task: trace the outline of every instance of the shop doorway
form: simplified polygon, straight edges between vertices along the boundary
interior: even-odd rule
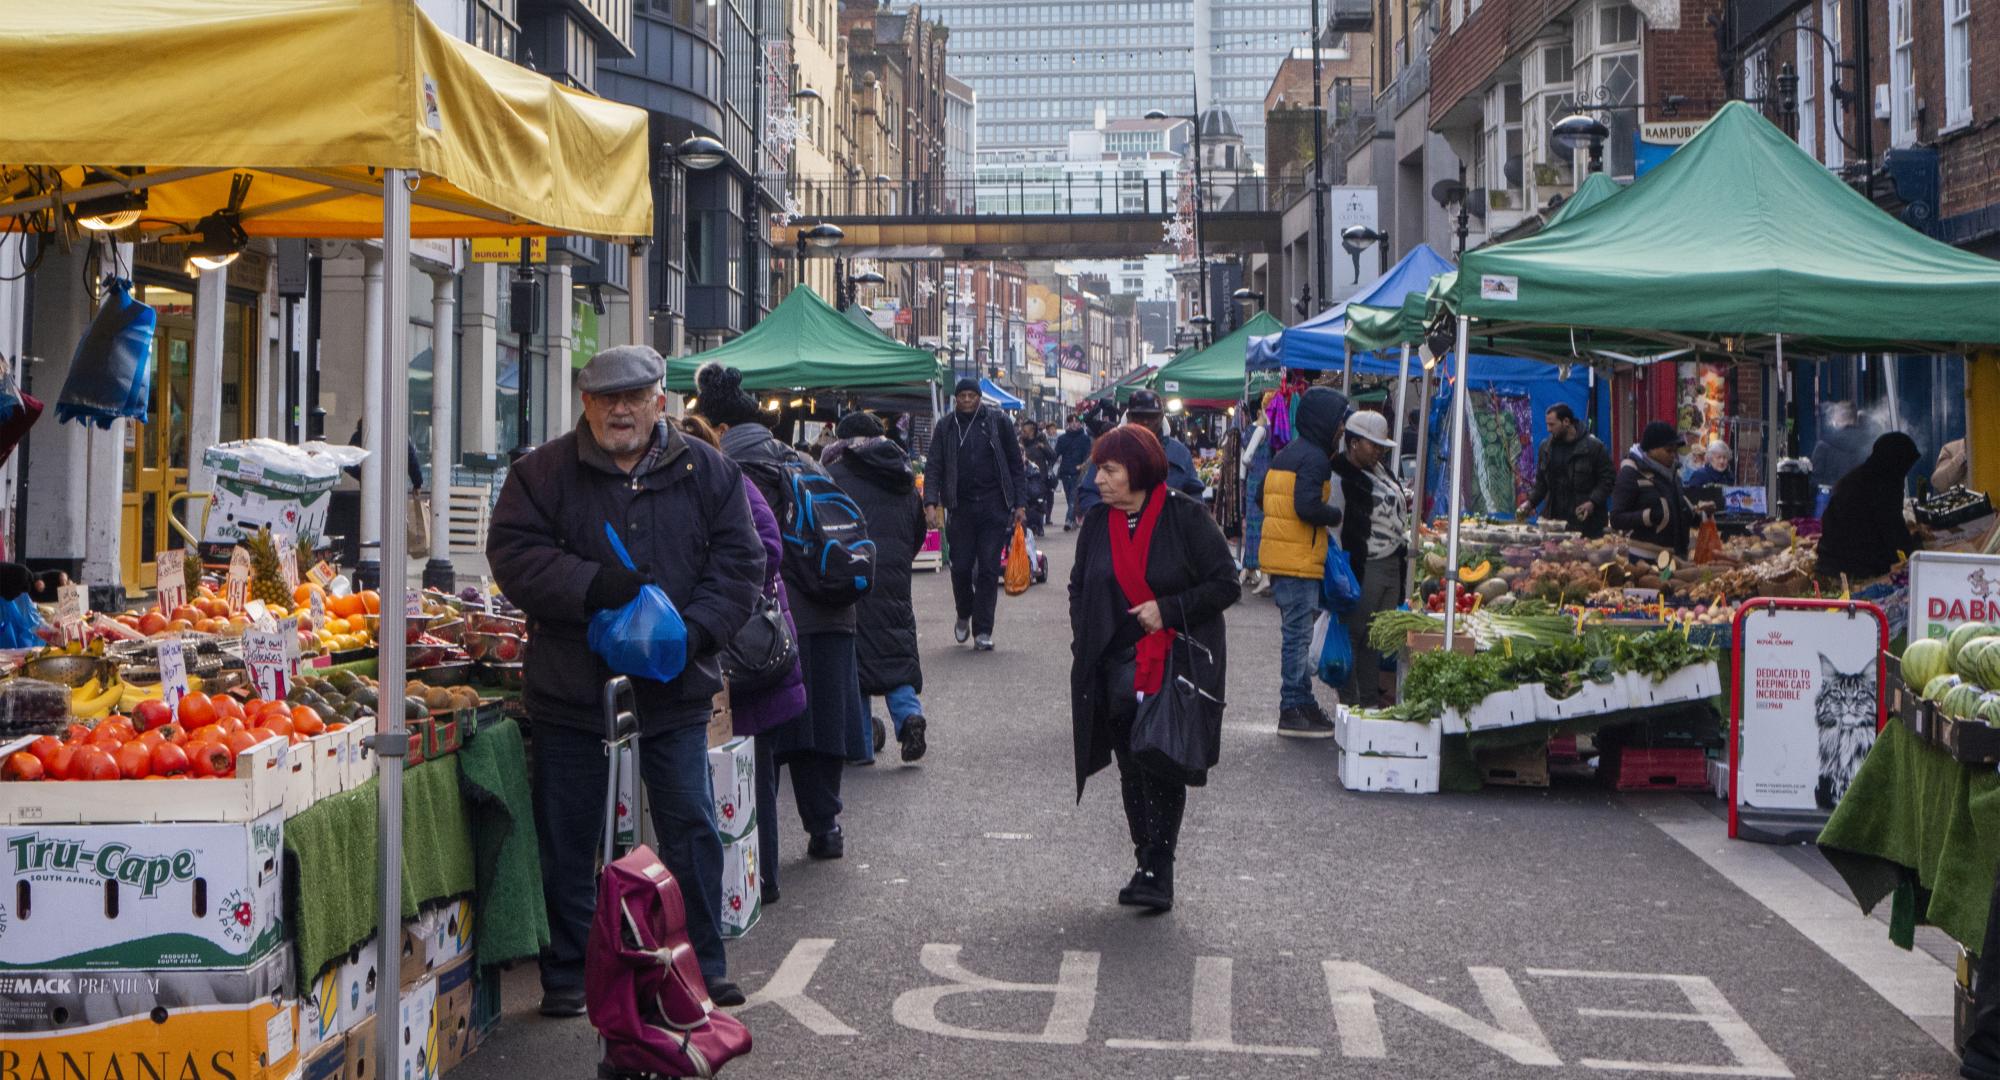
[[[156,586],[156,553],[186,546],[169,522],[175,496],[188,491],[190,453],[200,454],[206,447],[189,447],[188,407],[191,401],[195,327],[192,283],[159,284],[141,279],[134,288],[137,296],[159,313],[153,353],[154,381],[149,424],[126,422],[121,529],[121,571],[128,591],[143,591]],[[253,305],[232,299],[226,302],[221,370],[220,437],[225,441],[249,437],[252,420],[248,404],[254,401]],[[200,524],[197,511],[186,514],[191,526]]]

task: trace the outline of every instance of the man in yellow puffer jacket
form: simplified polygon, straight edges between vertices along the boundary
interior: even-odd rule
[[[1273,457],[1256,497],[1264,515],[1258,558],[1260,570],[1272,580],[1272,594],[1280,610],[1282,633],[1280,710],[1277,734],[1290,737],[1327,738],[1334,734],[1334,724],[1317,702],[1312,685],[1314,657],[1309,656],[1311,635],[1318,608],[1330,532],[1342,522],[1341,487],[1332,483],[1332,460],[1349,407],[1347,397],[1328,387],[1311,387],[1300,397],[1294,412],[1293,439]]]

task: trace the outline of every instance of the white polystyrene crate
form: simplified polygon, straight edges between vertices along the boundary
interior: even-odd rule
[[[1632,707],[1641,708],[1704,700],[1721,694],[1720,673],[1717,663],[1709,662],[1683,668],[1658,682],[1640,672],[1628,672],[1621,678]]]
[[[1339,754],[1338,777],[1343,787],[1351,791],[1417,794],[1438,793],[1440,778],[1440,758],[1436,755],[1426,758],[1382,756],[1344,751]]]
[[[1615,679],[1604,683],[1586,681],[1577,692],[1565,698],[1555,698],[1539,683],[1523,688],[1532,698],[1534,719],[1545,722],[1567,720],[1619,711],[1629,707],[1629,698],[1622,680]]]
[[[1335,742],[1341,749],[1357,753],[1371,753],[1386,756],[1423,758],[1437,756],[1440,749],[1441,732],[1438,723],[1418,723],[1358,715],[1342,707],[1336,716]]]
[[[0,784],[0,825],[149,823],[160,822],[250,822],[285,803],[289,773],[282,771],[290,749],[283,740],[263,740],[238,755],[235,776],[163,783],[140,780]],[[34,736],[25,736],[11,744],[0,745],[0,761],[9,753],[25,749]]]
[[[1525,688],[1513,688],[1490,694],[1465,714],[1447,708],[1440,720],[1441,734],[1456,734],[1518,726],[1536,721],[1533,698]]]

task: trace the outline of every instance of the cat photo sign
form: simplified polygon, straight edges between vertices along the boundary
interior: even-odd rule
[[[1730,837],[1776,843],[1794,843],[1813,839],[1847,790],[1886,718],[1883,653],[1888,643],[1887,618],[1879,607],[1866,602],[1760,599],[1745,604],[1734,619]]]

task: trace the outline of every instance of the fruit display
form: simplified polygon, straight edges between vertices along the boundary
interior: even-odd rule
[[[250,599],[259,600],[268,606],[282,607],[292,602],[292,592],[285,584],[277,542],[268,528],[260,528],[256,533],[246,537],[242,545],[250,554],[250,574],[248,593]]]
[[[316,708],[302,704],[193,692],[182,698],[175,710],[156,698],[143,701],[128,714],[112,714],[92,723],[73,722],[60,734],[43,734],[5,759],[4,778],[9,782],[232,778],[239,754],[265,741],[279,739],[293,744],[347,726],[347,719],[326,720]]]

